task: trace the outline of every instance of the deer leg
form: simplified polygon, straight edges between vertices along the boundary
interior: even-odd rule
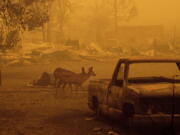
[[[54,81],[55,85],[54,83],[55,89],[55,96],[57,99],[58,93],[58,88],[60,84],[59,79],[55,78],[55,83]]]
[[[62,87],[63,91],[64,90],[67,84],[68,83],[64,83]]]
[[[54,86],[56,89],[57,79],[58,78],[55,78],[54,82]]]
[[[82,85],[79,85],[79,89],[82,90],[83,90],[83,89]]]
[[[56,79],[56,86],[55,84],[56,88],[56,98],[58,95],[59,88],[61,88],[62,82],[61,83],[60,79]]]
[[[79,89],[82,90],[83,90],[83,89],[82,85],[79,85]]]
[[[55,91],[56,89],[55,97],[59,96],[58,95],[59,82],[57,83],[55,83]]]
[[[59,96],[58,95],[58,88],[56,86],[55,90],[56,89],[55,93],[55,97]]]
[[[58,87],[56,88],[60,87],[61,83],[61,79],[60,78],[56,78],[55,81],[55,87]]]
[[[70,89],[71,88],[69,83],[66,85],[68,85],[68,89]]]
[[[79,89],[79,84],[76,84],[76,91],[80,90]]]
[[[58,87],[56,88],[60,87],[61,84],[60,79],[55,79],[55,87]]]
[[[61,84],[60,80],[56,81],[56,87],[59,88]]]
[[[82,89],[79,88],[81,88],[79,84],[78,86],[78,90],[77,88],[78,91]]]
[[[69,82],[68,87],[68,89],[71,89],[71,84]]]
[[[70,86],[71,91],[73,91],[73,85],[71,83]]]

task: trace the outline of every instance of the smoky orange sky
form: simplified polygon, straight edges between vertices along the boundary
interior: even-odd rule
[[[180,27],[180,0],[135,0],[138,8],[138,16],[134,19],[131,22],[131,23],[136,24],[162,24],[166,26],[167,27],[173,27],[176,25]]]

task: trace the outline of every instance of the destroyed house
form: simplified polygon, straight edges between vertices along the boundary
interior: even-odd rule
[[[111,42],[112,41],[115,39],[117,39],[119,44],[122,45],[137,45],[152,44],[154,41],[155,40],[163,41],[164,39],[164,27],[161,25],[140,25],[138,26],[120,26],[117,31],[117,34],[114,33],[116,32],[107,32],[105,36],[106,41],[107,39],[106,43],[110,44],[109,41]]]

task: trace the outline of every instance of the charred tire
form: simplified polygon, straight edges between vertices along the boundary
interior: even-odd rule
[[[132,104],[125,104],[122,109],[122,119],[123,123],[122,123],[124,127],[129,128],[133,127],[133,122],[134,112],[135,114],[134,108]]]
[[[95,110],[95,114],[98,118],[100,115],[99,102],[97,98],[98,97],[92,97],[92,105],[94,112]]]

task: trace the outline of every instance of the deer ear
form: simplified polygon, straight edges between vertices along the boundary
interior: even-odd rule
[[[92,71],[93,69],[93,67],[90,67],[89,70]]]
[[[82,72],[85,73],[85,69],[86,68],[82,67]]]

